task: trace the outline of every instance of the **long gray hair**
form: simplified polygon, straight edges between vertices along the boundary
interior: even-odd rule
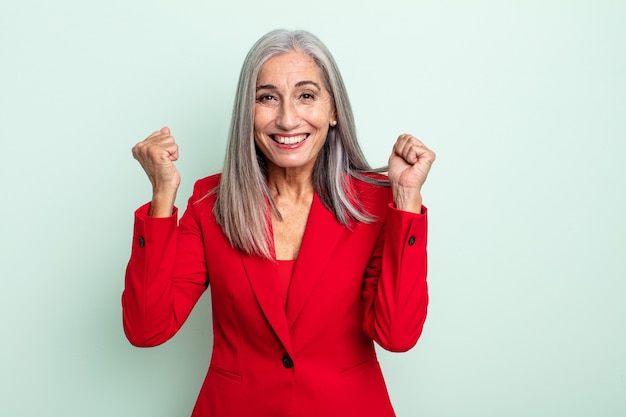
[[[337,125],[330,128],[324,145],[315,163],[313,175],[314,189],[323,203],[335,216],[339,223],[349,226],[351,221],[370,222],[374,220],[371,215],[358,206],[358,199],[348,185],[350,177],[378,184],[385,182],[363,174],[374,171],[367,162],[358,143],[352,110],[342,78],[333,57],[321,41],[311,33],[304,31],[275,30],[261,37],[249,51],[242,66],[235,99],[224,166],[214,211],[214,215],[224,234],[232,245],[245,253],[271,258],[273,244],[270,226],[271,210],[280,218],[280,214],[273,202],[266,180],[267,168],[264,155],[257,149],[254,139],[254,113],[257,77],[263,64],[271,57],[293,51],[300,51],[309,55],[317,64],[326,88],[330,94],[336,109]]]

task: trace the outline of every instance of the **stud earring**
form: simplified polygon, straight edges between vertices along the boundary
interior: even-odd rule
[[[330,123],[330,127],[331,126],[333,127],[337,125],[337,121],[336,120],[332,120]]]

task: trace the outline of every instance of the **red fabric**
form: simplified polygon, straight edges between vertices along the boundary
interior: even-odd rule
[[[426,257],[427,220],[425,207],[421,215],[402,212],[392,207],[390,189],[354,180],[353,186],[364,208],[381,220],[368,224],[358,223],[349,228],[341,226],[315,195],[289,290],[286,309],[275,279],[278,275],[276,262],[242,254],[228,244],[212,214],[215,195],[206,195],[219,183],[219,175],[197,181],[185,213],[177,226],[177,212],[171,218],[157,219],[146,216],[149,206],[145,205],[136,211],[132,252],[127,269],[122,301],[124,330],[131,344],[146,347],[159,345],[173,336],[182,325],[210,281],[214,339],[211,363],[193,412],[193,417],[247,417],[394,416],[372,341],[391,351],[405,351],[414,346],[421,333],[427,310]]]
[[[279,289],[285,308],[286,308],[287,301],[288,291],[296,260],[277,260],[278,272],[278,277],[277,277]]]

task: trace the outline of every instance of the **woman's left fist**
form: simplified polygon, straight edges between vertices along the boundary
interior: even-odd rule
[[[397,208],[401,210],[420,213],[422,203],[421,188],[425,181],[436,156],[434,152],[427,148],[420,140],[409,134],[403,134],[398,137],[391,153],[389,160],[388,174],[394,197],[394,202]]]

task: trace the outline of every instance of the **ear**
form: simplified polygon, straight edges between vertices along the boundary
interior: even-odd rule
[[[337,125],[337,114],[336,109],[334,106],[331,112],[330,119],[329,123],[331,127],[333,127]]]

